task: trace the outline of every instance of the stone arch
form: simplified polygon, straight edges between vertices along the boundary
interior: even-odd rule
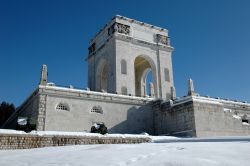
[[[153,90],[156,97],[158,95],[157,86],[157,75],[156,66],[154,62],[149,56],[144,55],[140,55],[136,57],[134,61],[135,83],[135,95],[138,96],[142,97],[146,96],[146,88],[148,83],[147,83],[146,79],[149,72],[152,71],[153,82]]]
[[[107,60],[105,59],[101,59],[98,64],[98,65],[96,73],[96,87],[97,91],[103,91],[107,92],[108,90],[108,69],[109,69]]]
[[[122,59],[121,62],[121,74],[127,74],[127,64],[126,60]]]

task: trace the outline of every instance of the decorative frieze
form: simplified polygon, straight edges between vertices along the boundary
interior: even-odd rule
[[[108,35],[110,35],[114,33],[115,32],[121,33],[124,34],[129,35],[130,31],[130,26],[123,24],[119,23],[115,23],[109,28],[108,29]]]
[[[157,34],[157,42],[161,44],[168,45],[170,45],[169,38],[168,37],[163,35]]]
[[[135,39],[129,36],[122,35],[118,35],[116,36],[115,37],[115,38],[123,41],[130,42],[133,44],[144,46],[149,47],[149,48],[157,50],[158,49],[169,51],[173,51],[173,48],[169,45],[158,45],[154,43],[152,43],[145,41],[137,39]]]

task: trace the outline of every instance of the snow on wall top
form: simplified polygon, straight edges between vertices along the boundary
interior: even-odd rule
[[[65,87],[53,86],[43,85],[39,85],[39,88],[53,90],[63,91],[79,93],[89,94],[102,96],[113,97],[121,98],[126,99],[130,99],[144,101],[153,101],[156,99],[154,98],[146,97],[148,98],[133,96],[123,95],[119,94],[115,94],[104,92],[99,92],[87,90],[77,89],[69,88]]]
[[[174,101],[174,105],[178,105],[189,101],[204,102],[204,103],[219,104],[219,105],[226,104],[232,104],[241,106],[250,107],[250,103],[237,101],[224,99],[216,98],[207,97],[203,96],[184,96],[186,97],[179,98],[175,100]]]

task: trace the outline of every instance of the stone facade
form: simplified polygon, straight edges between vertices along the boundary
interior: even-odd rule
[[[157,104],[162,106],[154,111],[154,115],[155,135],[170,135],[190,137],[198,137],[221,136],[250,135],[250,104],[246,103],[226,100],[199,96],[189,96],[179,99],[173,101],[161,102]],[[248,123],[244,122],[245,119]]]
[[[193,102],[189,101],[187,102],[178,104],[174,104],[170,102],[165,102],[160,104],[161,108],[160,109],[156,109],[154,113],[155,129],[155,134],[158,135],[166,135],[187,136],[196,137],[195,124],[195,120],[193,108]]]
[[[250,135],[250,104],[243,103],[218,99],[211,99],[203,97],[194,97],[193,107],[196,126],[196,134],[198,137],[219,136],[229,136],[246,135]],[[248,123],[245,123],[244,120],[248,120]]]
[[[32,95],[27,101],[38,101],[39,104],[33,110],[38,112],[34,116],[37,120],[37,130],[41,131],[45,130],[54,131],[76,131],[80,132],[85,131],[90,131],[92,125],[96,122],[104,122],[107,127],[108,127],[109,133],[132,133],[136,134],[145,132],[153,134],[153,120],[152,103],[151,105],[152,98],[132,97],[129,96],[112,94],[67,88],[51,86],[46,86],[40,85],[34,93],[37,95]],[[14,129],[16,125],[10,125],[13,123],[15,124],[18,116],[30,116],[32,115],[25,113],[29,110],[25,110],[35,104],[32,102],[28,102],[22,107],[18,111],[16,115],[12,117],[9,124],[6,124],[6,128],[10,128]],[[65,105],[67,109],[56,108],[61,104]],[[100,107],[101,112],[95,109]]]
[[[68,88],[44,87],[40,87],[44,91],[40,94],[47,93],[46,112],[46,122],[44,126],[45,130],[74,131],[90,131],[91,126],[96,122],[104,122],[107,127],[108,127],[109,133],[135,133],[133,134],[144,132],[153,133],[153,131],[150,127],[152,126],[153,122],[152,115],[153,117],[152,106],[148,103],[153,99],[135,98],[131,98],[126,96],[122,96],[103,93],[74,90],[69,91]],[[56,109],[56,106],[61,103],[63,103],[68,106],[68,110],[60,110]],[[100,108],[100,111],[96,110],[96,108]]]
[[[146,76],[148,71],[151,69],[154,81],[154,93],[155,97],[167,99],[171,99],[171,89],[174,85],[173,81],[172,60],[171,54],[173,49],[170,44],[167,30],[160,28],[141,22],[136,21],[122,16],[115,16],[90,42],[88,61],[88,70],[89,80],[88,84],[91,90],[96,91],[105,91],[111,93],[115,93],[122,94],[122,89],[126,88],[129,95],[146,97],[146,83]],[[128,72],[122,72],[122,62],[126,63],[125,67]],[[166,74],[169,79],[165,79]]]

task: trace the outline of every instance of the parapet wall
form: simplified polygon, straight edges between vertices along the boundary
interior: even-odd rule
[[[220,103],[207,103],[200,101],[194,101],[194,105],[193,103],[194,108],[196,127],[196,131],[197,137],[219,136],[239,136],[250,135],[250,124],[248,123],[242,123],[242,121],[241,117],[235,114],[234,115],[234,111],[240,111],[236,106],[233,111],[232,111],[227,108],[225,109],[224,105]],[[247,111],[245,111],[246,113],[247,115]]]
[[[151,134],[153,134],[153,114],[151,102],[155,99],[151,98],[146,98],[131,96],[106,93],[89,91],[90,90],[82,90],[62,87],[50,86],[44,86],[40,85],[32,95],[21,106],[18,110],[8,121],[3,128],[16,129],[17,117],[22,116],[32,117],[37,120],[37,131],[59,131],[82,132],[84,131],[89,132],[93,123],[102,122],[107,126],[109,133],[124,133],[138,134],[144,132]],[[68,110],[61,110],[56,107],[61,104],[66,106]],[[93,109],[98,107],[99,112]]]
[[[75,136],[51,135],[43,136],[31,134],[0,134],[0,150],[17,149],[26,149],[37,148],[55,146],[77,145],[94,144],[133,144],[151,142],[151,139],[148,137],[125,137],[99,136]]]
[[[154,118],[155,134],[158,135],[168,135],[184,137],[194,137],[196,136],[195,125],[195,120],[193,107],[193,103],[192,101],[188,101],[177,105],[173,105],[168,102],[167,102],[161,104],[161,109],[157,108],[154,113]]]
[[[155,102],[154,120],[155,132],[156,135],[163,135],[186,136],[198,137],[221,136],[237,136],[250,135],[250,104],[245,102],[233,101],[229,100],[198,96],[189,96],[172,101],[166,101],[160,104]],[[161,106],[158,109],[159,104]]]
[[[128,133],[133,134],[138,134],[145,132],[153,135],[153,114],[151,102],[155,99],[151,98],[146,98],[114,94],[81,90],[51,86],[39,86],[40,101],[38,110],[39,114],[37,131],[57,131],[80,132],[84,131],[89,132],[93,124],[96,123],[103,122],[108,129],[108,133],[120,133],[124,134]],[[68,108],[65,110],[57,109],[57,106],[62,103]]]

